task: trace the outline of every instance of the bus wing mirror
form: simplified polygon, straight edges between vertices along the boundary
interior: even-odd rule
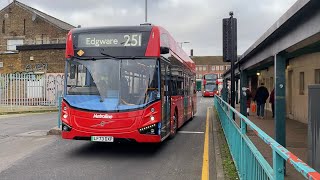
[[[160,47],[160,54],[168,54],[169,52],[169,48],[167,47]]]
[[[72,64],[70,66],[70,79],[75,79],[75,77],[76,65]]]

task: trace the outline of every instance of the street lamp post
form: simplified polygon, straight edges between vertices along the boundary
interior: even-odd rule
[[[145,0],[145,23],[147,23],[147,0]]]

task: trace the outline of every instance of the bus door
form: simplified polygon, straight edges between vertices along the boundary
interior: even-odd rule
[[[169,64],[165,61],[161,61],[161,87],[162,107],[162,120],[161,125],[162,123],[161,132],[161,137],[165,137],[165,136],[169,135],[170,131],[170,127],[171,111],[171,87],[170,83],[171,81],[170,76],[171,78],[171,72]]]
[[[189,80],[187,74],[184,74],[184,120],[185,122],[188,118],[188,114],[189,100],[188,96],[189,94],[188,95],[189,89]]]

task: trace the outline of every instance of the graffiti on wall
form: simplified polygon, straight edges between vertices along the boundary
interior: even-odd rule
[[[39,63],[35,64],[27,64],[25,67],[25,71],[29,72],[32,71],[47,71],[48,69],[48,64],[46,63]]]
[[[64,83],[64,74],[62,73],[49,73],[47,74],[46,75],[46,88],[47,98],[50,100],[55,100],[57,97],[62,95]]]

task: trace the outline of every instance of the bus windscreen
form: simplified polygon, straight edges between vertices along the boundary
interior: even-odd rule
[[[115,110],[127,110],[141,107],[158,99],[160,96],[158,88],[158,67],[156,59],[137,59],[133,60],[129,59],[124,59],[120,60],[116,59],[103,59],[94,61],[86,60],[74,60],[68,62],[67,94],[66,98],[71,105],[82,109],[106,111]],[[72,77],[71,73],[76,73]]]
[[[207,80],[214,80],[218,78],[217,74],[207,74],[207,76],[206,74],[204,78]]]
[[[216,90],[217,90],[217,86],[214,84],[206,84],[205,87],[205,91],[212,92]]]

